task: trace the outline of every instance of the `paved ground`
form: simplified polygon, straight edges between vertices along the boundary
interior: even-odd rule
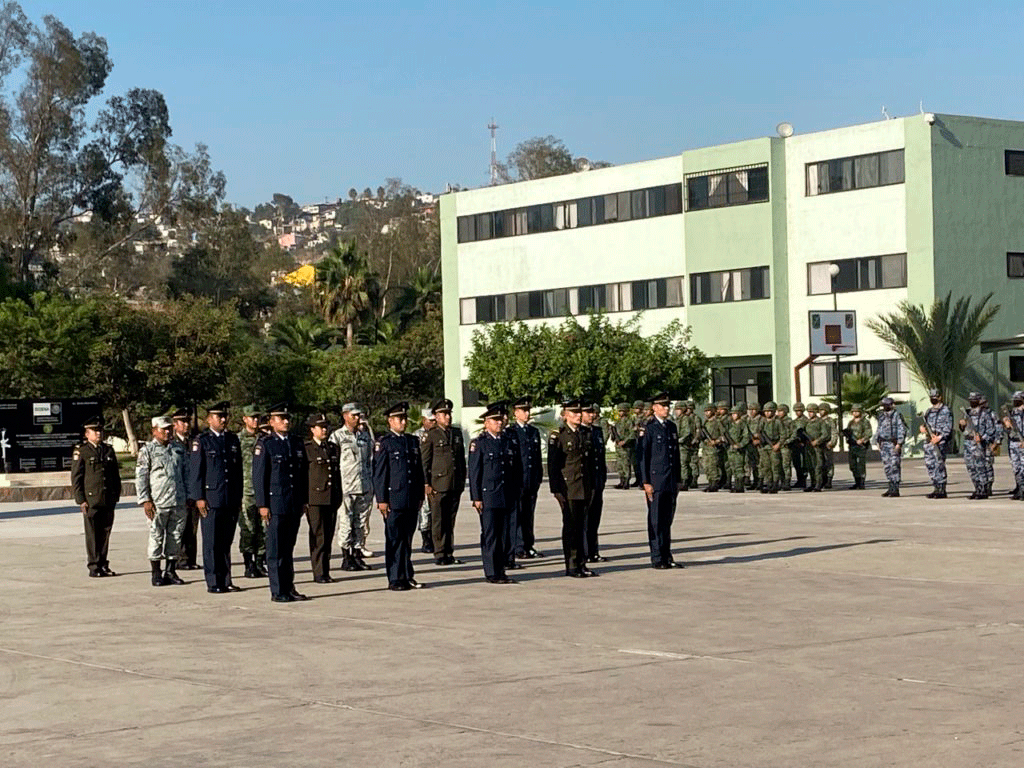
[[[577,766],[930,766],[1019,766],[1023,764],[1024,646],[1024,504],[1003,498],[967,503],[961,464],[956,462],[957,500],[928,502],[920,463],[910,463],[908,496],[890,502],[879,491],[768,495],[682,494],[675,532],[683,571],[654,571],[647,567],[644,514],[638,492],[608,491],[603,537],[608,562],[597,580],[565,579],[558,557],[530,563],[517,586],[488,585],[481,580],[474,514],[465,508],[458,523],[464,567],[419,569],[426,591],[389,594],[381,571],[348,575],[335,585],[312,585],[304,557],[298,587],[316,599],[301,604],[271,605],[265,583],[239,579],[245,593],[210,596],[196,575],[186,587],[149,587],[143,512],[126,504],[117,513],[111,561],[122,577],[102,580],[87,579],[81,525],[75,508],[52,502],[0,506],[0,701],[0,765],[6,766]],[[558,551],[555,506],[545,494],[539,509],[541,549]],[[1008,470],[1000,464],[997,487],[1006,486]],[[379,549],[381,525],[375,519],[372,538]]]

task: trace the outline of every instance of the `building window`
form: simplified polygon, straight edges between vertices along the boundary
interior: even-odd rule
[[[1009,356],[1009,377],[1012,382],[1024,382],[1024,356]]]
[[[741,402],[749,402],[764,403],[772,398],[772,376],[770,367],[737,367],[735,368],[713,368],[713,401],[721,400],[731,405]]]
[[[465,298],[460,300],[460,316],[462,324],[474,324],[477,322],[476,315],[476,300],[473,298]]]
[[[769,267],[756,267],[746,269],[718,272],[691,274],[691,305],[740,301],[770,298]]]
[[[808,295],[815,295],[891,288],[906,287],[907,281],[906,254],[892,254],[881,256],[875,256],[807,264],[808,282]],[[835,278],[830,277],[829,269],[832,264],[838,265],[840,271]]]
[[[751,167],[727,169],[688,175],[686,179],[687,191],[687,211],[704,210],[704,209],[768,201],[769,197],[768,168],[767,164]]]
[[[1007,253],[1007,276],[1010,278],[1019,279],[1024,278],[1024,253]]]
[[[840,158],[806,164],[806,196],[812,196],[903,183],[905,179],[904,164],[904,149],[895,150],[853,157]]]
[[[659,186],[520,208],[458,217],[457,224],[457,240],[461,243],[539,233],[682,213],[682,184],[668,184]],[[764,199],[767,199],[767,181],[765,176]]]
[[[1024,176],[1024,150],[1005,150],[1005,171],[1006,175],[1019,176]]]
[[[910,376],[908,368],[902,360],[889,360],[863,361],[840,362],[839,367],[840,374],[861,373],[880,376],[888,389],[893,392],[908,392],[910,387]],[[811,390],[812,396],[835,395],[836,373],[836,362],[827,363],[814,363],[810,366]]]

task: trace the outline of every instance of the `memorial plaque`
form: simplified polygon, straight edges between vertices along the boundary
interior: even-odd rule
[[[0,458],[5,472],[64,471],[70,469],[73,447],[83,439],[82,423],[91,416],[102,411],[102,403],[96,398],[73,399],[0,400]]]

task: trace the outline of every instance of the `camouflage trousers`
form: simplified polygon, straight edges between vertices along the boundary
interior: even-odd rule
[[[625,448],[621,447],[617,447],[615,453],[616,470],[622,484],[628,485],[631,479],[632,469],[632,452]]]
[[[781,449],[776,451],[769,447],[759,448],[759,472],[763,482],[768,485],[781,487],[784,483],[783,474],[783,459]]]
[[[966,467],[973,483],[982,484],[993,482],[994,476],[993,458],[988,447],[980,443],[976,443],[972,438],[965,437],[963,445],[963,453]]]
[[[721,478],[719,469],[718,456],[719,452],[716,447],[704,443],[701,450],[702,454],[703,471],[706,477],[709,486],[714,486],[718,484]]]
[[[806,466],[810,487],[823,487],[825,482],[823,448],[819,446],[808,445],[805,452]]]
[[[693,458],[697,451],[697,447],[685,445],[680,445],[681,482],[685,485],[692,486],[696,484],[697,480]]]
[[[369,521],[372,505],[373,491],[368,491],[362,494],[345,494],[338,512],[337,535],[338,547],[343,550],[364,546],[368,535]]]
[[[695,444],[691,449],[690,463],[691,471],[691,486],[695,487],[698,483],[700,474],[700,464],[699,447]]]
[[[947,480],[946,457],[945,447],[943,443],[933,444],[929,442],[925,442],[923,449],[925,467],[930,479],[933,484],[945,484]]]
[[[782,473],[781,482],[783,487],[790,486],[792,481],[792,449],[784,444],[780,451],[782,466]]]
[[[162,559],[177,559],[181,550],[181,543],[186,517],[185,504],[178,506],[156,509],[153,520],[149,521],[149,534],[147,552],[149,561],[158,561]]]
[[[849,450],[849,467],[853,478],[855,482],[862,482],[866,477],[866,467],[867,445],[852,445]]]
[[[825,446],[823,450],[824,471],[825,481],[827,485],[832,483],[835,469],[834,462],[834,446]]]
[[[746,451],[742,449],[737,450],[729,449],[727,458],[728,462],[728,472],[727,479],[731,482],[733,489],[743,488],[746,476],[746,470],[748,462],[748,455]]]
[[[882,463],[887,481],[898,485],[901,481],[901,473],[902,451],[897,452],[895,448],[895,444],[890,441],[880,441],[879,448]]]
[[[1017,486],[1024,491],[1024,442],[1011,440],[1009,441],[1009,456],[1015,479]]]
[[[759,485],[761,478],[759,463],[759,454],[760,448],[751,444],[746,447],[746,463],[748,476],[755,487]]]
[[[266,555],[266,525],[259,514],[258,507],[254,505],[244,505],[239,518],[239,551],[244,554]]]

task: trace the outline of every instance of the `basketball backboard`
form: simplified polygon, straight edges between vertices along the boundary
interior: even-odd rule
[[[811,310],[809,314],[809,322],[810,354],[818,356],[857,355],[857,335],[856,312],[851,310],[835,311],[823,311]]]

